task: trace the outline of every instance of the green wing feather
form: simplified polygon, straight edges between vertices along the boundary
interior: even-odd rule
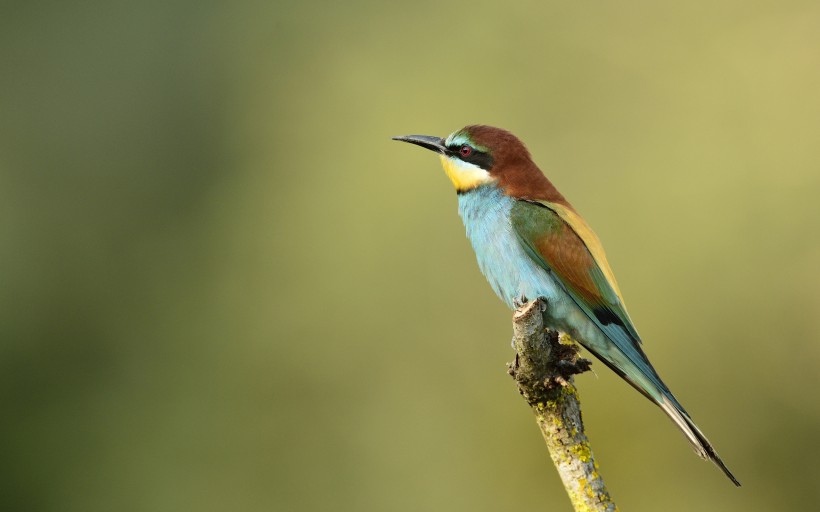
[[[641,342],[625,308],[618,288],[597,237],[579,215],[569,207],[553,203],[519,200],[511,210],[511,222],[520,242],[534,262],[552,274],[576,304],[599,328],[610,342],[602,344],[593,340],[577,340],[650,400],[660,403],[666,398],[675,399],[652,367],[640,346]]]
[[[640,338],[630,319],[600,243],[593,232],[578,214],[566,206],[547,202],[518,201],[512,209],[512,225],[525,250],[535,262],[553,274],[580,308],[613,340],[637,346],[640,342]]]
[[[572,299],[601,330],[611,342],[590,346],[587,340],[578,340],[600,359],[648,398],[658,404],[681,430],[701,457],[711,459],[737,486],[741,485],[723,462],[709,442],[654,370],[640,347],[640,339],[627,313],[617,285],[599,241],[590,228],[574,210],[566,205],[540,201],[518,200],[511,210],[512,225],[525,251],[536,263],[554,276]]]

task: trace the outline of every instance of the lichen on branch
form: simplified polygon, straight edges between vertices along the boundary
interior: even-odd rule
[[[518,308],[513,317],[515,360],[508,364],[508,372],[516,381],[520,393],[533,410],[554,464],[576,511],[595,512],[602,511],[613,512],[618,510],[611,498],[599,473],[583,424],[578,393],[573,381],[573,376],[590,369],[591,361],[579,357],[577,347],[567,336],[544,328],[543,313],[549,306],[545,299],[535,299]]]

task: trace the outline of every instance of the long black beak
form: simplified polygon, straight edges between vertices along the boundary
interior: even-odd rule
[[[433,136],[417,135],[408,135],[404,136],[400,136],[392,137],[393,140],[401,141],[411,143],[445,155],[446,149],[444,145],[445,140],[441,138]]]

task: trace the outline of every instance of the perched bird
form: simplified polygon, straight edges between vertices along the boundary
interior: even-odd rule
[[[548,307],[544,319],[548,327],[568,334],[665,412],[685,435],[699,456],[713,461],[734,484],[740,485],[709,442],[655,371],[641,347],[641,340],[626,310],[620,291],[598,238],[584,220],[538,168],[524,144],[508,131],[484,125],[471,125],[453,133],[445,139],[433,136],[413,135],[394,137],[395,140],[411,143],[439,153],[444,169],[457,191],[458,207],[481,270],[500,299],[514,310],[519,297],[548,299]]]

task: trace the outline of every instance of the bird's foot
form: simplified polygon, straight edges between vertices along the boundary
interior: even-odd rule
[[[516,310],[517,309],[518,309],[525,305],[528,301],[527,297],[523,294],[521,294],[513,298],[513,304]]]

